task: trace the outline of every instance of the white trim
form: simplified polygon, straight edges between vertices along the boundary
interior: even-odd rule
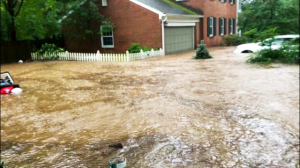
[[[112,31],[112,35],[111,38],[112,36],[112,41],[113,45],[104,45],[103,40],[103,36],[101,33],[101,44],[102,48],[114,48],[114,42],[113,29]],[[101,24],[100,29],[102,32],[102,26]],[[109,37],[110,37],[110,36],[109,35]]]
[[[107,6],[107,0],[102,0],[102,6]]]
[[[241,35],[241,30],[239,30],[238,23],[238,19],[239,13],[243,12],[242,11],[241,7],[241,3],[240,0],[236,0],[236,5],[237,7],[236,11],[237,9],[236,16],[236,32],[239,32],[237,33],[240,37]]]
[[[195,49],[195,25],[193,28],[193,49]]]
[[[168,23],[164,25],[168,27],[179,26],[196,26],[196,23]]]
[[[162,24],[161,22],[162,26],[162,43],[163,55],[165,55],[165,30],[164,23],[167,19],[167,18],[166,16],[164,20],[162,20]]]
[[[231,20],[230,31],[230,35],[234,34],[233,33],[233,20],[234,19],[230,18]]]
[[[209,36],[209,37],[213,37],[214,35],[214,18],[213,17],[209,17],[210,21],[211,21],[209,26],[211,30],[212,30],[210,35]]]
[[[129,0],[132,2],[149,10],[159,15],[160,20],[162,16],[164,16],[166,15],[162,12],[158,10],[147,5],[136,0]]]
[[[201,18],[204,16],[202,15],[189,15],[175,14],[165,14],[169,16],[174,16],[175,18],[175,16],[179,17],[183,17],[196,18]]]
[[[224,25],[224,18],[221,18],[222,22],[221,29],[222,31],[221,36],[223,36],[225,32],[224,29],[225,25],[224,27],[225,23]]]

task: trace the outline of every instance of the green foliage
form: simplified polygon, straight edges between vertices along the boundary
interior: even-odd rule
[[[248,42],[248,39],[244,36],[240,36],[233,34],[235,35],[227,36],[223,37],[223,42],[224,40],[225,45],[230,46],[235,46]]]
[[[296,42],[296,39],[295,41],[290,43],[291,44],[284,44],[282,48],[280,49],[283,51],[283,55],[280,57],[279,56],[279,60],[280,60],[285,63],[298,63],[299,65],[300,61],[299,50],[299,37]]]
[[[60,4],[55,0],[24,0],[24,1],[19,14],[17,17],[11,17],[5,9],[3,3],[1,3],[1,40],[5,40],[7,41],[11,40],[10,36],[11,28],[12,18],[14,18],[16,30],[17,40],[32,40],[36,38],[41,39],[51,37],[54,35],[60,35],[60,26],[58,22],[58,18],[63,17],[57,15],[57,11]],[[19,4],[16,6],[20,6]]]
[[[132,43],[130,47],[128,49],[129,53],[139,53],[142,49],[145,53],[145,51],[151,51],[151,48],[146,46],[140,46],[140,44],[138,43]],[[157,48],[153,49],[156,50],[160,50]]]
[[[1,168],[6,168],[8,167],[4,167],[4,162],[1,162],[0,167]]]
[[[59,48],[54,44],[49,44],[45,43],[47,44],[42,45],[41,49],[37,51],[39,57],[45,59],[58,59],[59,57],[59,53],[64,52],[65,52],[64,49],[60,48]]]
[[[17,17],[14,17],[17,37],[17,40],[47,39],[53,36],[57,36],[61,35],[61,24],[59,21],[71,11],[76,8],[78,8],[79,4],[82,3],[82,0],[24,0],[24,1],[19,14]],[[1,40],[10,41],[10,32],[11,30],[10,25],[12,21],[12,18],[5,9],[4,4],[5,3],[1,3]],[[17,8],[20,4],[20,0],[16,6]]]
[[[247,38],[248,39],[253,42],[258,40],[262,41],[269,38],[272,38],[280,33],[277,32],[278,27],[274,27],[276,28],[271,28],[261,32],[258,32],[256,28],[255,28],[243,33],[243,36]]]
[[[277,34],[299,34],[299,0],[251,0],[246,2],[242,4],[242,12],[239,16],[239,20],[238,24],[239,28],[244,32],[243,34],[252,41],[263,40]]]
[[[95,52],[90,50],[90,44],[96,43],[97,40],[99,40],[99,36],[100,34],[112,31],[115,26],[114,24],[110,23],[110,18],[106,18],[102,15],[100,14],[98,6],[96,4],[96,0],[87,0],[84,4],[80,5],[80,4],[73,8],[73,13],[64,20],[62,22],[63,25],[67,25],[66,26],[69,31],[65,35],[72,40],[81,41],[82,41],[81,45],[85,47],[89,52]],[[102,24],[102,30],[99,29]]]
[[[207,49],[205,44],[199,44],[197,49],[196,52],[196,56],[192,58],[197,59],[208,59],[213,58],[209,53]]]
[[[294,44],[297,43],[296,41],[287,44],[283,44],[283,45],[284,46],[277,50],[272,50],[271,48],[259,51],[259,52],[251,54],[247,61],[249,63],[255,63],[268,64],[272,62],[294,63],[298,63],[299,65],[299,40],[298,38],[298,44]]]

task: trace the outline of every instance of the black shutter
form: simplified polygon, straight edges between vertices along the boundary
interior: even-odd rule
[[[227,2],[227,0],[224,0],[224,2]]]
[[[217,34],[217,27],[216,29],[217,25],[217,20],[214,16],[213,21],[213,36],[216,36]]]
[[[233,34],[235,34],[236,24],[235,23],[235,19],[233,19]]]
[[[235,4],[235,0],[231,0],[233,1],[233,4]]]
[[[207,37],[211,36],[210,35],[210,19],[211,18],[207,17]]]
[[[222,32],[221,27],[221,26],[222,22],[221,24],[222,20],[223,19],[219,18],[219,34],[220,36]]]
[[[224,18],[224,35],[228,34],[227,33],[227,20],[228,19]]]

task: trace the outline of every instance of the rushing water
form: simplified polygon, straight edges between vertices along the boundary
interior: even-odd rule
[[[1,67],[1,72],[9,70],[16,83],[20,84],[24,92],[20,96],[6,95],[1,95],[1,160],[11,167],[107,167],[109,159],[118,156],[123,156],[127,158],[127,166],[132,167],[235,167],[299,167],[299,109],[299,66],[286,66],[279,64],[268,66],[248,65],[244,63],[245,55],[232,54],[233,48],[217,48],[209,50],[214,59],[208,60],[191,60],[193,53],[189,53],[126,63],[88,62],[46,62],[5,65]],[[120,149],[109,148],[107,145],[121,141],[124,147]]]

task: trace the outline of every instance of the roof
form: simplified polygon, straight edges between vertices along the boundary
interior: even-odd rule
[[[203,15],[203,14],[202,10],[198,9],[188,6],[183,3],[177,2],[173,0],[137,0],[137,1],[149,6],[165,14],[169,14],[188,15]]]

